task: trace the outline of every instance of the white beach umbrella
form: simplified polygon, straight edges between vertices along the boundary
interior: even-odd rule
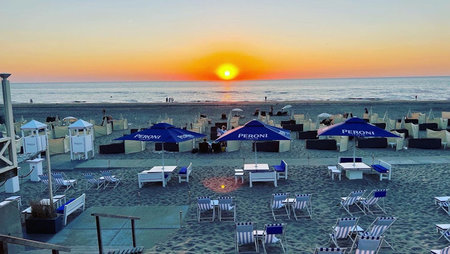
[[[332,116],[331,114],[327,113],[322,113],[317,116],[320,118],[328,118]]]
[[[282,110],[286,110],[287,109],[292,108],[292,105],[287,105],[283,107],[282,106]]]

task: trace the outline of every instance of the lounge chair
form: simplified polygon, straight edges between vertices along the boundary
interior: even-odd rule
[[[255,245],[255,249],[258,254],[259,251],[258,244],[255,237],[254,236],[254,224],[251,222],[242,222],[240,223],[236,223],[236,232],[235,245],[235,249],[236,253],[239,253],[239,246],[242,245],[254,244]]]
[[[189,182],[189,177],[192,171],[192,161],[187,167],[183,167],[180,169],[178,173],[179,183],[183,182],[181,181]]]
[[[277,179],[278,179],[281,177],[279,176],[284,177],[285,180],[287,180],[288,174],[288,167],[287,163],[283,160],[282,159],[280,165],[276,165],[272,166],[277,173]]]
[[[215,215],[215,210],[210,198],[211,197],[204,196],[206,197],[198,197],[197,200],[197,218],[199,223],[201,220],[201,215],[202,213],[206,213],[212,210],[211,221],[214,221]]]
[[[113,173],[109,170],[105,171],[101,171],[102,176],[105,182],[104,187],[105,190],[108,187],[116,188],[120,182],[120,179],[118,178],[114,175],[111,174]]]
[[[339,248],[321,247],[317,247],[315,250],[314,254],[345,254],[346,250],[345,248]]]
[[[431,254],[450,254],[450,246],[446,247],[442,249],[438,250],[431,250]]]
[[[294,202],[291,205],[292,211],[294,216],[297,221],[298,219],[298,217],[307,217],[312,218],[312,209],[311,198],[311,194],[297,194],[296,193]],[[305,216],[297,216],[296,210],[297,211],[299,210],[306,210],[307,215]]]
[[[78,182],[74,179],[65,179],[67,178],[64,173],[56,172],[54,173],[52,173],[54,184],[56,186],[55,191],[56,193],[56,190],[62,187],[65,187],[64,192],[75,186],[75,184]]]
[[[362,236],[358,236],[357,239],[352,246],[350,253],[356,245],[356,249],[355,254],[377,254],[379,251],[381,246],[382,238],[382,237]]]
[[[362,236],[383,237],[383,242],[386,243],[387,247],[393,249],[392,245],[388,242],[387,243],[385,234],[397,219],[396,217],[377,217],[368,228],[369,229],[359,234]]]
[[[233,198],[231,197],[219,197],[218,200],[218,208],[219,206],[218,213],[219,221],[222,221],[222,219],[229,218],[233,219],[233,221],[236,221],[236,206],[233,202]],[[226,213],[232,213],[233,215],[229,217],[225,217],[222,215]]]
[[[355,205],[365,214],[364,209],[358,206],[358,202],[361,201],[362,197],[365,192],[365,190],[359,190],[357,191],[353,191],[346,197],[341,197],[341,199],[340,204],[342,208],[344,208],[352,217],[352,213],[350,211],[350,206]]]
[[[286,224],[282,223],[278,224],[269,224],[265,225],[264,236],[264,238],[262,242],[264,251],[264,253],[267,253],[266,248],[267,245],[276,244],[280,244],[283,253],[286,253],[286,249],[282,242],[286,243],[285,236]]]
[[[371,207],[377,206],[385,215],[386,213],[384,203],[384,198],[386,197],[387,189],[379,189],[377,190],[372,190],[366,198],[360,199],[358,203],[362,206],[363,211],[366,212],[366,211],[369,213],[374,214],[373,207],[371,211]],[[381,201],[381,207],[380,204],[379,204]]]
[[[441,208],[449,215],[450,215],[450,196],[443,196],[441,197],[435,197],[435,203]]]
[[[339,218],[333,228],[333,232],[330,234],[330,238],[333,243],[334,243],[336,247],[340,247],[338,243],[338,241],[344,240],[348,240],[350,239],[354,244],[354,239],[351,238],[351,234],[355,232],[357,230],[357,226],[359,219],[360,218]]]
[[[42,186],[42,191],[46,190],[48,188],[49,184],[49,179],[47,174],[43,174],[38,176],[43,187]],[[55,192],[56,190],[54,189],[51,191]]]
[[[274,219],[276,222],[276,218],[275,211],[284,209],[288,218],[290,219],[289,210],[287,205],[286,200],[288,197],[288,193],[275,193],[277,194],[272,194],[272,196],[270,204],[271,211]],[[278,214],[279,217],[282,214]]]
[[[105,184],[105,180],[104,179],[95,177],[93,173],[84,173],[83,175],[86,181],[86,188],[87,190],[93,187],[95,187],[97,190],[101,188]]]
[[[450,242],[450,226],[449,228],[448,224],[436,224],[437,231],[442,235],[437,239],[441,239],[443,237],[448,241]],[[443,227],[444,226],[446,227]]]

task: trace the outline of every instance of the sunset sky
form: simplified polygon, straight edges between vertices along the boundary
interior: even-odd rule
[[[0,72],[9,72],[14,82],[86,81],[198,80],[218,80],[217,69],[222,64],[232,64],[238,69],[237,80],[315,78],[415,76],[425,76],[450,75],[450,0],[408,0],[346,1],[256,0],[252,1],[226,0],[183,1],[169,0],[85,0],[69,1],[59,0],[2,0],[0,11],[0,21],[2,32],[0,39]]]

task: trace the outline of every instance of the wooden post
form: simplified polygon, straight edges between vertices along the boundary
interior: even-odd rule
[[[8,254],[8,243],[4,241],[0,243],[0,254]]]
[[[94,216],[96,217],[96,221],[97,235],[98,240],[99,254],[103,254],[102,239],[101,235],[100,220],[99,216]]]
[[[136,243],[135,230],[135,223],[134,219],[131,219],[132,235],[133,247],[136,247]]]

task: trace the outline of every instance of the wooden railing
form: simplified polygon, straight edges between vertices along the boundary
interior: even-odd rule
[[[17,237],[5,235],[0,234],[0,254],[8,254],[8,244],[13,244],[31,247],[42,249],[50,249],[52,250],[52,254],[59,254],[59,251],[70,252],[71,250],[70,248],[63,246],[46,243]]]
[[[96,220],[97,235],[98,239],[99,254],[103,254],[103,247],[101,234],[100,217],[116,218],[121,219],[127,219],[131,220],[132,237],[133,247],[136,247],[135,227],[135,220],[139,220],[140,218],[138,217],[121,215],[117,215],[100,213],[92,213],[91,216],[95,216]]]

